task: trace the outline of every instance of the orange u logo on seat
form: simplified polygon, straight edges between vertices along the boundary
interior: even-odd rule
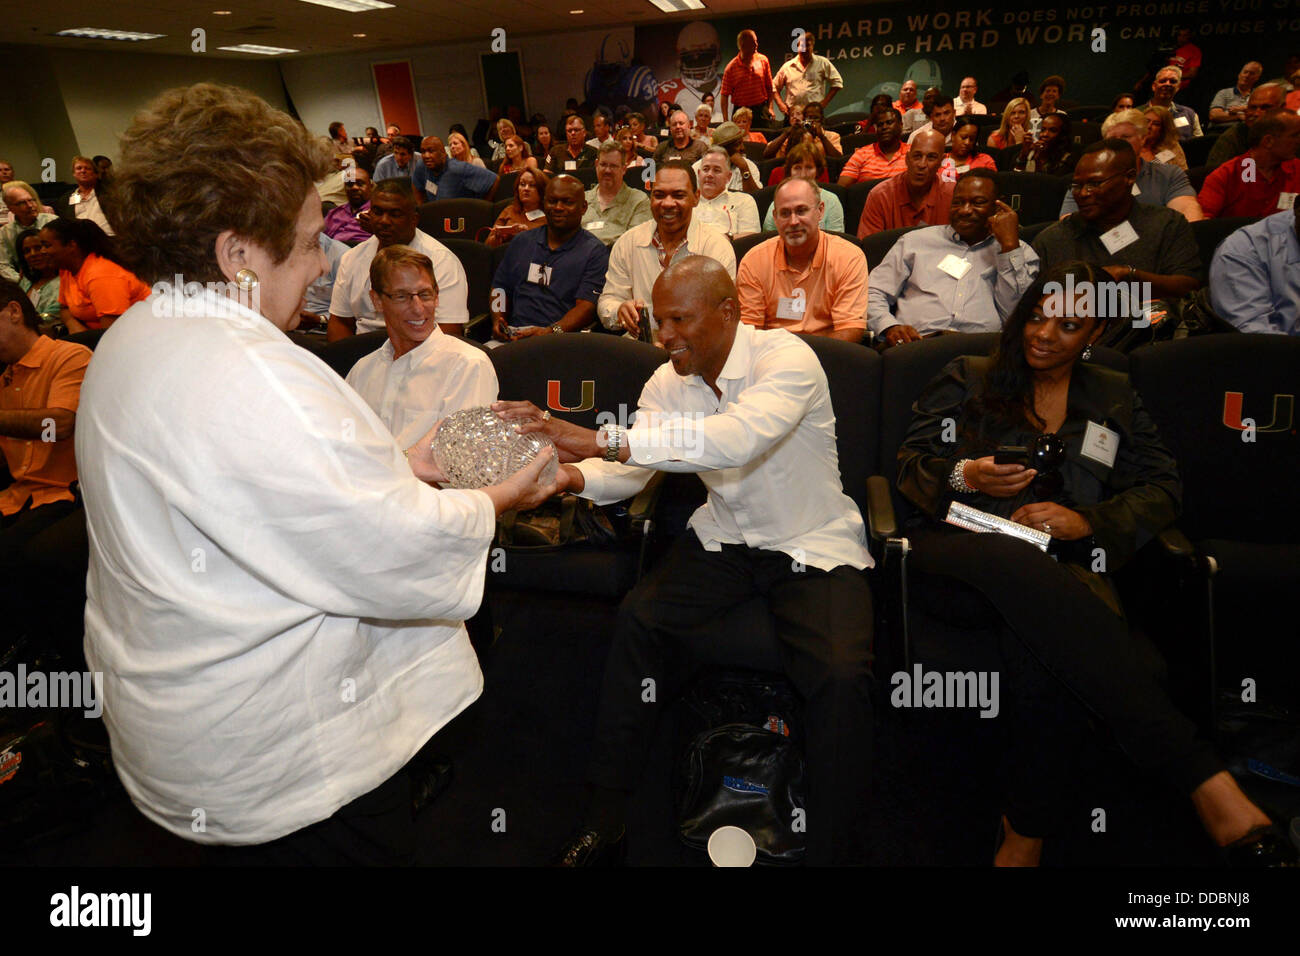
[[[1272,432],[1284,432],[1290,430],[1293,422],[1294,404],[1294,394],[1274,394],[1273,399],[1272,419],[1268,425],[1256,425],[1255,431],[1259,433]],[[1243,409],[1244,393],[1236,392],[1225,392],[1224,399],[1223,424],[1229,428],[1243,432],[1247,428],[1243,423]]]
[[[581,403],[574,407],[565,406],[561,399],[561,389],[562,383],[558,380],[549,380],[547,384],[547,404],[549,409],[555,411],[578,412],[587,411],[595,407],[595,380],[583,380],[581,391]]]
[[[465,230],[465,221],[464,217],[458,217],[456,221],[456,226],[453,228],[451,217],[444,218],[444,233],[448,234],[462,232]]]

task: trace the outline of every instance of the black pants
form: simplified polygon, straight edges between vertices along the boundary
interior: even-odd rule
[[[203,846],[203,863],[208,866],[407,866],[415,863],[415,829],[412,811],[411,782],[407,770],[403,768],[379,786],[345,805],[328,818],[267,843],[245,846]]]
[[[8,637],[13,640],[23,636],[37,638],[47,634],[50,617],[69,612],[70,593],[81,593],[84,606],[84,586],[86,570],[84,565],[66,581],[59,572],[33,560],[33,551],[41,551],[43,538],[62,523],[84,513],[77,501],[60,501],[32,508],[30,498],[16,514],[0,517],[0,602],[14,630]],[[75,615],[79,618],[81,609],[77,607]]]
[[[868,799],[872,725],[871,692],[872,595],[861,572],[843,565],[828,573],[811,567],[799,570],[786,554],[732,545],[708,553],[689,530],[655,569],[623,602],[604,677],[590,777],[597,786],[630,791],[636,788],[662,709],[707,659],[707,651],[697,644],[708,639],[708,623],[726,627],[726,612],[756,595],[764,595],[775,619],[784,670],[804,700],[807,750],[807,859],[810,864],[855,861]],[[654,680],[653,702],[648,699],[646,680]]]
[[[1016,831],[1028,836],[1046,836],[1054,827],[1054,808],[1059,808],[1062,792],[1074,785],[1069,742],[1081,733],[1080,706],[1103,721],[1135,765],[1187,794],[1224,767],[1208,743],[1197,738],[1194,723],[1174,707],[1126,624],[1072,572],[1035,547],[1004,535],[949,531],[945,528],[912,532],[918,598],[943,616],[957,616],[976,626],[1006,622],[1000,629],[1005,677],[1001,683],[1013,697],[1006,708],[1015,756],[1008,779],[1008,817]]]

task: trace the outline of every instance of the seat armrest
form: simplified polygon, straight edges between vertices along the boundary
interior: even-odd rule
[[[1158,534],[1157,538],[1164,552],[1173,557],[1189,560],[1195,559],[1196,551],[1195,547],[1185,535],[1177,527],[1171,526],[1163,530]]]
[[[634,531],[642,532],[647,522],[653,515],[657,505],[667,473],[662,471],[655,471],[646,486],[633,498],[627,513]]]
[[[484,313],[473,317],[465,324],[464,333],[465,337],[483,343],[492,338],[492,317],[490,313]]]
[[[897,535],[897,522],[888,481],[883,476],[874,475],[867,478],[868,526],[872,538],[882,542]]]

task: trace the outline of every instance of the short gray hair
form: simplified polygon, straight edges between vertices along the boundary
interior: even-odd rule
[[[716,145],[707,149],[702,159],[714,153],[721,155],[726,161],[727,166],[731,166],[730,156],[726,149],[721,146]]]

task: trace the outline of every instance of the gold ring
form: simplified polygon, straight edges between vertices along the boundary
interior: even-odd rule
[[[551,418],[551,411],[547,410],[543,412],[542,419],[543,422],[548,422]]]

